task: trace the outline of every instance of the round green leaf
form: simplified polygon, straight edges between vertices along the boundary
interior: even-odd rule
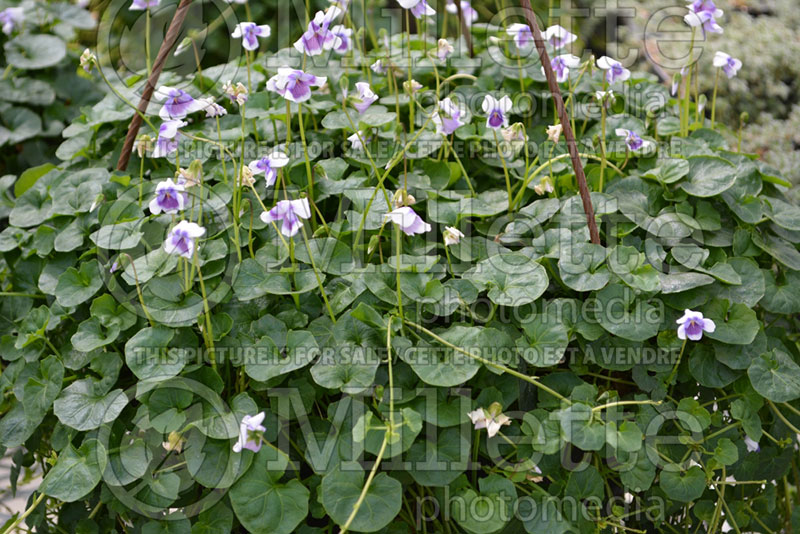
[[[395,518],[401,509],[402,501],[402,484],[385,473],[380,473],[372,480],[363,502],[350,526],[350,530],[357,532],[373,532],[381,530]],[[358,500],[365,482],[365,472],[357,462],[342,462],[323,477],[321,487],[321,500],[326,512],[340,526],[346,523]]]
[[[4,46],[7,64],[17,68],[27,70],[43,69],[57,64],[66,56],[66,43],[58,37],[52,35],[36,34],[22,34],[8,41]]]
[[[748,375],[755,390],[764,397],[774,402],[786,402],[800,398],[800,367],[785,351],[778,349],[773,349],[753,361],[748,369]]]
[[[681,183],[681,188],[687,193],[696,197],[713,197],[732,187],[736,180],[736,166],[722,158],[714,156],[692,156],[688,158],[690,169],[686,181]]]
[[[73,502],[80,499],[89,493],[99,482],[107,461],[106,451],[102,444],[95,439],[89,439],[77,450],[70,444],[60,452],[57,462],[45,477],[40,488],[44,494],[64,502]]]

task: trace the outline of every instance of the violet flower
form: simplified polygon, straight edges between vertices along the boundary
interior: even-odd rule
[[[708,32],[711,33],[723,33],[723,29],[715,20],[723,15],[723,11],[717,8],[713,0],[691,0],[690,4],[686,7],[691,11],[684,17],[684,21],[691,27],[701,27],[704,35]]]
[[[512,37],[518,49],[522,50],[526,49],[532,45],[534,41],[530,27],[526,24],[519,23],[515,23],[508,26],[507,30],[507,34]]]
[[[253,22],[238,23],[231,35],[235,39],[242,38],[242,45],[246,50],[251,51],[258,49],[259,45],[258,38],[268,38],[272,32],[268,25],[258,25]]]
[[[618,81],[623,82],[629,79],[631,75],[630,71],[624,67],[621,63],[607,56],[604,56],[597,60],[597,67],[606,71],[605,77],[608,83],[612,84]]]
[[[470,2],[466,0],[461,0],[460,3],[463,19],[466,26],[470,28],[473,23],[478,21],[479,16],[476,10],[472,7]],[[456,5],[454,0],[447,0],[446,11],[451,14],[458,14],[458,6]]]
[[[714,332],[716,327],[714,321],[710,319],[704,318],[702,313],[686,309],[684,315],[675,322],[680,325],[677,330],[677,337],[682,340],[688,339],[694,341],[699,341],[703,336],[703,331],[711,333]]]
[[[574,55],[568,54],[564,54],[555,57],[551,59],[551,66],[556,76],[557,83],[565,83],[569,78],[569,69],[578,67],[580,63],[580,59]],[[542,67],[542,74],[545,72],[544,67]]]
[[[431,225],[425,222],[410,206],[402,206],[384,215],[385,220],[390,220],[399,227],[407,235],[421,234],[431,230]]]
[[[197,224],[189,221],[182,220],[174,227],[170,231],[167,238],[164,243],[164,248],[167,253],[172,254],[176,254],[182,257],[189,259],[193,257],[196,247],[195,240],[205,234],[205,229]]]
[[[321,87],[327,82],[327,77],[320,77],[309,74],[297,69],[293,69],[289,67],[280,67],[276,75],[269,79],[266,86],[267,90],[275,92],[279,94],[289,101],[299,103],[308,100],[311,95],[311,87]]]
[[[260,215],[261,220],[266,223],[282,221],[281,233],[289,238],[296,235],[302,226],[299,218],[307,219],[311,216],[309,203],[307,198],[303,198],[296,200],[283,200],[278,202],[276,206]]]
[[[499,403],[495,402],[486,410],[479,408],[467,414],[473,424],[475,429],[486,429],[489,438],[493,437],[499,432],[501,427],[509,425],[511,421],[509,417],[502,413],[502,407]]]
[[[436,126],[436,132],[445,136],[450,135],[455,132],[458,128],[464,125],[463,119],[461,121],[462,112],[461,108],[448,97],[441,101],[433,115],[432,120]]]
[[[437,43],[437,56],[440,61],[444,61],[454,52],[454,48],[446,39],[440,38]]]
[[[161,0],[133,0],[128,10],[142,11],[147,9],[154,8],[159,6]]]
[[[227,114],[227,110],[216,102],[213,98],[209,97],[203,98],[197,100],[203,104],[203,108],[206,113],[206,118],[214,118],[223,116]]]
[[[508,125],[508,118],[507,113],[511,110],[512,104],[511,100],[507,95],[497,100],[492,96],[487,94],[484,99],[482,105],[482,109],[487,115],[487,119],[486,126],[495,130]]]
[[[164,104],[158,115],[164,120],[177,119],[183,119],[190,113],[204,109],[204,104],[196,100],[184,90],[167,86],[162,86],[155,92],[154,97],[159,101],[164,101]]]
[[[165,157],[175,152],[178,147],[179,128],[187,125],[187,122],[180,120],[167,120],[160,126],[158,135],[152,155],[153,158]]]
[[[742,62],[738,59],[731,56],[725,53],[717,51],[713,59],[713,65],[718,68],[722,68],[723,71],[729,79],[735,77],[742,66]]]
[[[305,55],[312,56],[322,54],[324,50],[330,50],[340,46],[340,38],[336,34],[329,30],[330,23],[342,12],[337,8],[332,6],[327,12],[319,11],[316,13],[314,19],[309,22],[307,29],[298,41],[294,42],[294,48]]]
[[[637,133],[632,130],[625,129],[621,128],[617,128],[615,132],[617,136],[625,138],[626,145],[630,151],[635,151],[640,149],[648,144],[648,143],[641,138]]]
[[[255,174],[264,174],[266,181],[266,186],[269,187],[275,183],[277,176],[277,169],[286,166],[289,161],[288,156],[281,151],[275,150],[269,155],[253,161],[248,166],[255,176]]]
[[[760,448],[759,443],[748,436],[745,436],[744,439],[745,444],[748,452],[760,452]]]
[[[7,35],[9,35],[23,23],[24,19],[24,9],[20,7],[10,7],[0,11],[0,24],[2,24],[2,31]]]
[[[184,185],[174,183],[170,178],[159,183],[156,188],[156,196],[149,204],[150,212],[156,215],[163,213],[174,214],[184,209],[187,200],[187,196]]]
[[[431,16],[436,14],[436,11],[428,4],[426,0],[397,0],[402,8],[408,9],[415,18],[419,19],[425,16]]]
[[[261,412],[253,416],[245,415],[242,419],[240,425],[239,438],[233,447],[233,451],[238,453],[245,449],[255,452],[259,451],[262,445],[262,437],[260,433],[266,430],[262,423],[265,417],[265,412]]]
[[[368,82],[358,82],[354,85],[358,91],[358,96],[352,97],[354,108],[360,113],[364,113],[378,98],[372,90]]]
[[[342,25],[338,25],[331,28],[331,33],[338,38],[338,44],[333,47],[334,52],[341,55],[346,54],[352,47],[352,34],[353,30]]]
[[[547,28],[543,35],[544,40],[549,43],[554,49],[558,50],[577,40],[577,35],[571,33],[560,25],[555,25]]]

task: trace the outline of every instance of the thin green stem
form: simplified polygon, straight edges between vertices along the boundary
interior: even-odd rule
[[[509,214],[512,213],[513,207],[513,202],[511,189],[511,185],[509,173],[506,162],[501,149],[496,129],[493,129],[493,133],[496,145],[497,152],[501,160],[502,165],[504,173],[507,191],[508,199],[508,210]]]
[[[217,372],[217,367],[213,336],[213,329],[211,320],[210,309],[208,302],[203,276],[200,268],[197,250],[196,249],[193,258],[194,264],[196,269],[200,285],[203,303],[206,327],[207,348],[209,349],[209,356],[212,367]]]
[[[720,70],[718,67],[715,77],[715,81],[712,99],[711,120],[711,129],[714,129],[715,123],[715,116],[716,106],[718,87],[720,76]]]

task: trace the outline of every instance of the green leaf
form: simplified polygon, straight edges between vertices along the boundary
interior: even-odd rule
[[[529,304],[539,298],[547,287],[548,279],[545,268],[533,259],[518,253],[510,253],[496,255],[480,262],[472,269],[465,274],[473,283],[481,285],[484,289],[488,289],[488,297],[495,304],[514,307]]]
[[[736,180],[736,166],[722,158],[714,156],[692,156],[688,158],[690,169],[686,181],[681,183],[681,188],[687,193],[696,197],[713,197],[732,187]]]
[[[85,431],[97,428],[103,424],[108,423],[116,419],[129,401],[121,389],[116,389],[106,394],[96,394],[92,379],[80,379],[66,387],[55,401],[53,406],[54,412],[61,423],[78,431]]]
[[[569,342],[569,333],[567,327],[558,319],[557,314],[544,313],[531,316],[522,323],[526,338],[518,338],[518,345],[521,355],[527,362],[539,367],[545,367],[557,365],[563,357]]]
[[[465,383],[475,375],[480,368],[481,364],[469,356],[445,346],[421,343],[400,352],[400,357],[410,365],[414,371],[425,383],[435,386],[450,387]],[[461,326],[454,326],[446,331],[437,334],[446,341],[457,347],[481,357],[485,357],[485,350],[493,344],[492,335],[503,336],[501,332],[493,329]]]
[[[162,380],[177,375],[183,368],[185,363],[181,353],[166,350],[173,338],[175,330],[162,326],[144,328],[129,339],[125,346],[125,359],[127,365],[139,379],[144,380],[157,378]]]
[[[60,452],[57,462],[44,478],[40,489],[44,494],[64,502],[74,502],[86,496],[99,482],[107,461],[106,451],[102,444],[96,439],[89,439],[77,450],[70,444]]]
[[[456,494],[450,505],[450,511],[451,517],[468,532],[479,534],[496,532],[503,528],[513,515],[512,507],[517,497],[516,489],[512,481],[505,477],[495,474],[491,474],[487,477],[478,480],[480,494],[471,488],[467,488]]]
[[[576,403],[557,412],[561,427],[563,439],[581,449],[588,451],[599,451],[605,445],[606,437],[606,428],[602,421],[595,420],[590,406],[582,403]]]
[[[248,470],[232,487],[229,493],[232,506],[237,518],[248,531],[261,534],[290,534],[308,514],[309,491],[300,481],[293,479],[285,483],[280,483],[286,464],[286,459],[277,460],[282,455],[269,446],[264,446],[259,452]],[[278,467],[283,463],[283,468]]]
[[[50,356],[40,362],[37,374],[29,378],[24,386],[22,400],[26,416],[34,420],[41,420],[48,411],[61,390],[64,373],[64,367],[56,356]]]
[[[703,471],[700,467],[694,466],[684,472],[663,470],[659,476],[660,480],[659,485],[666,495],[672,499],[681,502],[691,502],[700,498],[707,487],[706,477]]]
[[[33,70],[46,68],[60,63],[66,54],[66,43],[61,39],[52,35],[24,33],[6,42],[4,46],[6,59],[9,65],[25,70]]]
[[[363,502],[350,526],[350,530],[357,532],[376,532],[387,526],[398,514],[402,505],[402,484],[385,473],[380,473],[372,480]],[[322,505],[335,523],[341,526],[346,523],[360,495],[365,482],[365,474],[362,467],[356,462],[342,462],[323,477],[320,489]]]
[[[56,167],[50,163],[46,163],[38,166],[29,168],[22,173],[15,183],[14,188],[14,194],[17,198],[21,196],[36,183],[37,180]]]
[[[631,288],[617,284],[611,284],[596,294],[598,306],[597,319],[603,328],[614,335],[633,341],[644,341],[657,335],[662,321],[661,313],[657,307],[649,302],[637,299],[634,292]]]
[[[716,328],[714,332],[704,332],[710,338],[724,343],[740,345],[751,344],[759,330],[760,325],[755,312],[744,304],[738,303],[732,304],[723,299],[715,299],[704,308],[705,315],[714,321]]]
[[[56,289],[56,297],[59,304],[65,307],[71,307],[76,306],[84,302],[93,296],[100,288],[103,284],[103,278],[100,273],[100,268],[99,264],[95,259],[82,263],[79,271],[72,267],[68,269],[59,277]]]
[[[800,367],[785,351],[778,349],[773,349],[753,361],[748,369],[748,375],[755,390],[764,397],[774,402],[786,402],[800,398]]]

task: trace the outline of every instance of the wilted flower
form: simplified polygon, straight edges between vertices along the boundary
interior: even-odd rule
[[[676,96],[679,86],[684,75],[686,71],[685,65],[679,72],[674,75],[671,87],[671,96]]]
[[[443,135],[451,135],[454,131],[465,124],[461,119],[462,113],[462,109],[448,97],[439,102],[437,108],[432,117],[432,120],[436,126],[436,132]]]
[[[568,54],[560,55],[551,59],[551,66],[556,76],[557,83],[562,83],[568,80],[569,76],[569,68],[576,68],[580,63],[580,59],[574,55]],[[542,72],[544,75],[544,67],[542,67]]]
[[[184,186],[174,183],[170,178],[159,183],[156,188],[156,197],[150,202],[149,207],[151,213],[158,215],[162,213],[175,214],[184,209],[187,198]]]
[[[426,0],[398,0],[398,2],[404,9],[408,9],[414,17],[418,19],[427,16],[432,16],[437,12],[428,4]]]
[[[186,438],[182,437],[180,433],[173,431],[168,434],[167,441],[162,442],[162,446],[166,451],[171,452],[181,453],[184,446],[186,442]]]
[[[387,70],[386,66],[381,59],[377,59],[371,66],[370,64],[370,69],[377,74],[383,75],[386,74]]]
[[[518,122],[513,124],[510,126],[501,130],[501,133],[504,140],[511,148],[516,155],[523,148],[526,140],[526,134],[524,125]]]
[[[227,110],[222,106],[216,103],[216,101],[211,97],[202,98],[197,101],[201,102],[206,113],[206,117],[213,118],[223,116],[227,114]]]
[[[497,402],[493,402],[487,411],[482,408],[479,408],[467,414],[471,420],[476,430],[481,429],[486,429],[489,438],[494,437],[499,431],[501,427],[509,425],[511,421],[509,417],[502,413],[502,406]]]
[[[307,219],[311,216],[309,203],[307,198],[295,200],[283,200],[278,202],[277,205],[268,211],[262,213],[260,217],[263,222],[268,223],[282,221],[281,233],[287,237],[291,237],[298,233],[302,225],[299,218]]]
[[[90,49],[86,48],[80,57],[80,65],[86,72],[90,72],[93,64],[96,60],[96,56],[92,53]]]
[[[248,90],[241,82],[237,82],[235,86],[230,79],[222,86],[223,92],[228,96],[231,101],[236,103],[240,106],[244,105],[248,99]]]
[[[0,24],[2,24],[2,32],[9,36],[13,31],[21,25],[24,20],[24,9],[20,7],[10,7],[0,11]]]
[[[205,234],[205,229],[197,224],[189,221],[182,220],[174,227],[170,231],[167,238],[164,243],[164,248],[167,253],[174,254],[190,259],[192,258],[196,247],[195,240]]]
[[[128,10],[144,10],[157,7],[159,6],[161,0],[133,0]]]
[[[200,181],[197,176],[202,173],[202,165],[199,160],[195,160],[190,164],[189,169],[180,168],[177,173],[177,184],[182,186],[186,189],[199,185],[200,185]]]
[[[115,260],[109,269],[109,273],[112,274],[116,272],[119,269],[120,265],[118,260]]]
[[[459,243],[460,239],[464,237],[464,235],[461,231],[454,227],[446,226],[443,234],[444,242],[446,246],[454,245]]]
[[[294,43],[295,49],[304,54],[311,56],[319,55],[325,50],[330,50],[336,48],[340,45],[340,37],[329,29],[331,22],[342,12],[337,8],[332,6],[326,12],[318,11],[315,15],[314,19],[309,22],[307,29],[298,41]]]
[[[488,128],[497,129],[508,124],[508,120],[507,113],[511,110],[512,104],[511,100],[507,95],[497,100],[492,96],[487,94],[484,98],[482,106],[483,111],[487,114],[487,120],[486,125]]]
[[[403,206],[410,206],[415,204],[416,200],[414,196],[410,194],[404,189],[398,189],[394,194],[392,198],[391,203],[394,210]]]
[[[139,158],[143,158],[146,152],[150,150],[153,143],[153,138],[146,134],[141,134],[143,135],[138,136],[136,141],[135,146],[136,151]]]
[[[158,135],[152,155],[153,158],[165,157],[177,150],[178,146],[178,142],[179,128],[187,125],[186,121],[178,120],[167,120],[160,126]]]
[[[607,56],[604,56],[597,60],[597,67],[606,71],[605,77],[608,83],[612,84],[618,81],[623,82],[629,79],[631,74],[629,70],[623,67],[621,63]]]
[[[463,19],[466,26],[471,27],[472,23],[477,21],[479,17],[477,12],[471,5],[469,1],[465,0],[461,0],[460,3]],[[447,12],[453,14],[458,14],[458,7],[453,0],[448,0],[446,7]]]
[[[436,54],[439,60],[444,61],[454,52],[454,47],[446,39],[440,38],[437,43],[437,50]]]
[[[522,50],[528,48],[534,41],[530,27],[526,24],[518,23],[513,23],[507,27],[507,34],[512,37],[518,49]]]
[[[165,102],[158,115],[164,120],[177,119],[183,119],[190,113],[197,111],[202,110],[204,106],[201,102],[197,101],[186,92],[184,90],[167,86],[161,86],[154,94],[156,100]]]
[[[431,225],[427,223],[410,207],[406,206],[402,206],[388,213],[384,216],[386,220],[390,220],[395,224],[407,235],[421,234],[431,230]]]
[[[298,103],[308,100],[311,95],[311,87],[320,87],[326,83],[328,77],[320,77],[306,73],[301,70],[288,67],[282,67],[278,69],[278,73],[267,81],[266,89],[271,91],[276,92],[288,100]]]
[[[248,186],[252,186],[255,184],[255,180],[253,172],[248,166],[242,166],[240,171],[239,178],[239,183],[241,187]]]
[[[685,22],[692,27],[701,27],[705,35],[706,32],[715,33],[723,33],[723,29],[715,20],[723,15],[723,11],[717,8],[713,0],[691,0],[690,4],[687,6],[690,12],[684,17]]]
[[[331,28],[331,33],[340,40],[338,42],[333,48],[335,52],[341,55],[347,53],[352,47],[352,29],[344,27],[343,25],[338,25]]]
[[[254,452],[258,452],[261,447],[262,435],[260,434],[266,430],[262,423],[265,417],[265,412],[261,412],[253,416],[245,415],[240,424],[240,429],[238,441],[233,445],[233,451],[238,453],[244,449],[248,449]]]
[[[616,100],[613,90],[609,90],[605,91],[595,91],[595,99],[602,105],[607,107],[613,104]]]
[[[275,183],[277,176],[277,169],[286,166],[289,161],[288,155],[278,150],[274,150],[270,155],[262,157],[261,159],[250,162],[249,169],[255,174],[264,174],[266,181],[266,186],[269,187]]]
[[[718,68],[722,68],[723,71],[729,79],[735,77],[742,66],[742,62],[738,59],[731,56],[725,53],[717,51],[713,59],[713,65]]]
[[[414,94],[424,86],[415,80],[411,79],[412,80],[403,82],[403,88],[406,93]]]
[[[244,22],[236,25],[236,26],[230,37],[243,39],[242,45],[246,50],[251,51],[258,49],[259,45],[258,38],[268,38],[271,33],[271,28],[267,25],[258,25],[253,22]]]
[[[638,150],[647,145],[648,143],[641,138],[637,133],[632,130],[621,128],[617,128],[615,131],[616,135],[620,137],[624,137],[627,146],[629,150],[634,151]]]
[[[563,124],[556,124],[547,127],[546,132],[549,140],[554,143],[558,143],[563,130]]]
[[[752,439],[748,436],[747,435],[744,437],[744,441],[748,452],[760,452],[760,447],[757,441],[756,441]]]
[[[556,50],[560,49],[573,42],[577,39],[577,35],[571,33],[560,25],[555,25],[547,28],[543,34],[544,40],[548,42]]]
[[[372,137],[371,132],[359,130],[358,132],[354,133],[347,137],[347,139],[350,143],[351,149],[356,150],[364,150],[364,144],[369,143]]]
[[[355,86],[358,92],[358,96],[351,97],[354,106],[359,113],[364,113],[378,98],[372,90],[368,82],[357,82]]]
[[[704,330],[706,332],[713,333],[716,327],[714,321],[710,319],[704,318],[702,313],[686,309],[684,315],[675,322],[680,325],[677,330],[677,337],[682,340],[688,339],[694,341],[702,339]]]
[[[554,186],[549,176],[543,176],[540,180],[538,184],[534,186],[534,190],[538,195],[543,196],[554,192]]]

